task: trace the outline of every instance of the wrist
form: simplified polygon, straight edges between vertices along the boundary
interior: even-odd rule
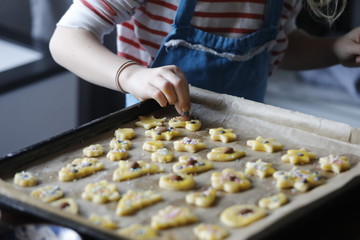
[[[116,73],[115,78],[115,83],[118,90],[123,93],[127,93],[128,92],[125,86],[126,79],[128,79],[128,75],[129,69],[130,68],[133,66],[139,66],[139,64],[137,62],[129,60],[130,61],[126,61],[122,64],[121,64]]]

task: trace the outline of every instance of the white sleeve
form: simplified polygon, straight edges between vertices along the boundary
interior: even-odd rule
[[[291,10],[291,15],[289,16],[289,20],[287,21],[286,22],[284,26],[284,31],[286,35],[288,35],[297,28],[296,21],[297,17],[301,10],[303,5],[301,1],[296,0],[295,7],[294,5],[292,12]]]
[[[74,0],[72,4],[65,14],[62,17],[57,24],[57,26],[61,26],[84,29],[90,31],[96,35],[98,39],[102,42],[104,35],[110,33],[114,28],[116,24],[129,20],[134,13],[135,9],[140,7],[144,0]]]

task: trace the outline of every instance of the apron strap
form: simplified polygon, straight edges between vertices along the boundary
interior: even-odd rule
[[[283,6],[283,0],[268,0],[266,4],[266,8],[264,14],[264,28],[273,27],[277,27],[279,21],[281,17]]]

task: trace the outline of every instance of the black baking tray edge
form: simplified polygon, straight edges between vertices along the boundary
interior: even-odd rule
[[[135,120],[138,116],[147,115],[161,108],[154,100],[148,100],[123,109],[100,118],[83,125],[33,145],[22,149],[16,152],[10,153],[0,158],[0,178],[14,172],[23,165],[31,162],[43,157],[60,152],[68,147],[83,143],[83,142],[131,121]],[[313,217],[313,214],[318,214],[320,219],[324,211],[333,211],[332,217],[337,217],[344,208],[337,203],[341,201],[349,205],[350,198],[359,202],[360,198],[360,177],[356,177],[342,188],[335,191],[315,201],[311,204],[293,211],[285,217],[276,221],[268,228],[260,230],[258,233],[250,237],[251,240],[278,239],[288,239],[288,234],[293,239],[303,239],[303,237],[293,235],[293,231],[297,232],[302,230],[308,232],[310,229],[303,229],[302,223],[308,219]],[[68,218],[47,211],[18,200],[7,197],[0,194],[0,205],[13,210],[26,213],[73,229],[83,235],[88,236],[92,239],[124,239],[119,236],[94,228],[90,228]],[[347,235],[347,239],[359,239],[351,236]],[[345,206],[345,210],[349,211],[349,206]],[[330,219],[324,219],[326,224]],[[316,237],[315,231],[311,236]],[[335,238],[336,234],[329,234]],[[355,191],[356,197],[353,199]],[[317,230],[314,227],[313,231]],[[320,211],[318,209],[325,209]],[[360,231],[358,236],[360,237]],[[329,239],[335,239],[331,237]]]
[[[150,114],[161,108],[154,100],[147,100],[97,119],[81,126],[68,131],[15,152],[10,153],[0,158],[0,178],[16,171],[24,165],[43,157],[57,153],[69,147],[74,146],[124,124],[136,119],[138,116]],[[0,194],[0,204],[7,208],[31,214],[31,215],[69,227],[77,231],[82,234],[89,236],[94,239],[114,239],[114,234],[109,234],[106,232],[84,226],[75,221],[44,210],[18,200],[10,198]],[[115,236],[119,239],[123,239],[123,238]]]

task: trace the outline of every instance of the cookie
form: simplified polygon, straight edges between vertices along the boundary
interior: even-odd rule
[[[158,150],[159,149],[164,148],[165,145],[164,144],[162,141],[146,141],[145,143],[144,141],[143,148],[142,146],[143,150],[145,150],[150,152],[154,152]]]
[[[159,173],[163,172],[164,170],[163,168],[157,165],[143,161],[120,161],[119,163],[119,167],[114,171],[113,176],[113,181],[117,182],[131,179],[140,177],[145,175]]]
[[[195,153],[201,150],[206,148],[206,144],[201,141],[198,139],[193,139],[188,137],[184,137],[182,140],[174,141],[174,149],[181,152],[183,151],[188,152]]]
[[[263,159],[260,159],[255,162],[247,162],[246,164],[245,173],[249,175],[257,176],[261,178],[265,178],[272,175],[276,170],[273,168],[271,163],[265,162],[261,160]]]
[[[268,197],[263,198],[259,200],[259,206],[266,209],[272,210],[276,209],[285,204],[289,201],[288,200],[287,196],[283,193],[279,193]]]
[[[128,239],[141,240],[155,240],[159,237],[156,229],[152,228],[153,227],[146,225],[134,224],[132,225],[124,228],[117,231],[118,234]]]
[[[56,200],[52,202],[51,201],[51,206],[57,207],[58,208],[64,211],[75,215],[78,214],[79,211],[78,206],[75,200],[71,198],[63,198]]]
[[[238,171],[235,171],[229,168],[225,168],[222,172],[216,172],[212,173],[211,178],[211,183],[212,187],[218,190],[222,190],[226,192],[232,193],[246,190],[250,188],[251,187],[251,183],[242,172]]]
[[[194,228],[193,231],[194,234],[197,239],[202,240],[220,240],[224,239],[229,236],[229,232],[225,229],[217,225],[213,224],[208,224],[202,223]]]
[[[181,174],[169,173],[171,174],[162,175],[160,178],[159,182],[159,186],[164,189],[171,190],[188,190],[194,187],[195,183],[193,176],[185,174]]]
[[[34,191],[31,192],[31,195],[45,202],[50,202],[54,201],[63,197],[64,193],[62,189],[58,186],[49,185],[49,186],[42,187],[34,190]]]
[[[164,229],[176,227],[185,225],[193,223],[198,221],[198,217],[194,215],[191,210],[185,207],[179,207],[170,205],[165,208],[161,210],[155,215],[151,218],[151,227],[152,227],[156,229]]]
[[[219,148],[214,148],[207,154],[207,158],[210,160],[215,161],[231,161],[242,158],[243,157],[246,155],[246,152],[242,151],[237,151],[230,147],[217,147]]]
[[[75,179],[82,178],[89,175],[101,170],[104,168],[104,164],[100,162],[95,158],[77,158],[73,160],[73,162],[68,164],[63,168],[59,171],[59,180],[62,181],[71,181]]]
[[[132,146],[132,142],[129,140],[121,140],[114,138],[110,141],[110,145],[109,143],[111,149],[117,149],[130,150]]]
[[[297,168],[294,168],[289,171],[278,171],[273,174],[273,176],[276,180],[276,187],[281,189],[288,188],[294,188],[299,191],[301,192],[305,192],[312,188],[320,185],[325,183],[325,179],[318,171],[302,170],[301,170]]]
[[[118,228],[118,224],[109,216],[105,216],[99,215],[92,213],[89,218],[89,221],[93,224],[101,227],[102,228],[113,230]]]
[[[176,128],[184,128],[190,131],[198,131],[201,127],[201,123],[200,121],[195,119],[191,119],[191,117],[185,116],[179,116],[177,117],[171,118],[169,122],[169,126]]]
[[[267,211],[262,208],[255,205],[245,204],[243,205],[235,205],[227,208],[221,213],[220,218],[221,222],[227,226],[235,228],[240,227],[246,226],[258,220],[267,216]]]
[[[126,160],[124,159],[128,158],[128,154],[129,155],[127,150],[123,149],[112,149],[107,153],[106,158],[110,160],[113,161]]]
[[[99,144],[94,144],[84,148],[83,151],[83,155],[86,157],[97,157],[102,155],[104,151],[103,146]]]
[[[135,122],[135,126],[142,127],[148,130],[149,129],[159,126],[162,126],[166,119],[166,117],[158,119],[156,118],[153,115],[148,117],[144,116],[139,116],[139,121]]]
[[[200,191],[194,192],[187,194],[185,199],[188,204],[191,204],[200,207],[210,207],[214,202],[216,198],[217,193],[216,189],[209,187],[207,188],[201,189]]]
[[[163,200],[162,195],[150,190],[142,191],[140,191],[128,190],[124,195],[119,201],[117,205],[116,212],[116,214],[122,216],[131,214],[139,210],[148,206],[156,203]]]
[[[213,128],[209,130],[209,134],[210,134],[212,140],[216,141],[220,141],[224,143],[227,143],[236,140],[236,136],[237,137],[235,133],[233,133],[233,129],[225,129],[221,127],[219,128]]]
[[[161,126],[150,130],[145,131],[145,135],[148,137],[150,137],[154,140],[166,140],[168,141],[174,138],[175,137],[181,136],[181,132],[177,130],[172,127]]]
[[[330,156],[325,157],[321,157],[319,160],[320,166],[322,170],[327,171],[331,171],[337,174],[338,174],[343,171],[348,170],[351,166],[346,156],[340,156],[333,154],[328,155]]]
[[[86,200],[91,201],[98,204],[105,203],[113,201],[116,201],[120,199],[120,195],[118,191],[118,189],[115,184],[111,183],[110,183],[106,180],[102,180],[94,183],[90,183],[86,185],[85,190],[81,195],[82,198]]]
[[[162,148],[157,150],[151,154],[151,160],[154,162],[164,163],[168,163],[172,161],[174,157],[174,153],[166,148]]]
[[[177,173],[190,174],[194,174],[199,173],[210,170],[212,167],[212,163],[208,161],[195,156],[190,156],[192,157],[186,156],[180,156],[179,158],[179,162],[174,164],[173,167],[173,172]]]
[[[136,135],[135,131],[133,130],[135,129],[129,128],[120,128],[116,130],[114,134],[116,139],[121,140],[129,140],[133,139]]]
[[[14,183],[19,186],[24,187],[29,187],[34,186],[38,184],[38,178],[32,173],[27,171],[23,171],[15,174],[14,179]]]
[[[291,163],[295,165],[300,164],[305,164],[310,163],[310,161],[317,158],[317,155],[313,153],[307,151],[307,150],[303,148],[301,149],[296,149],[288,150],[286,154],[281,157],[281,161]]]
[[[275,139],[271,138],[266,139],[260,136],[253,140],[248,140],[247,142],[247,146],[251,147],[253,151],[261,151],[271,153],[275,152],[280,151],[283,149],[283,145],[277,143]]]

